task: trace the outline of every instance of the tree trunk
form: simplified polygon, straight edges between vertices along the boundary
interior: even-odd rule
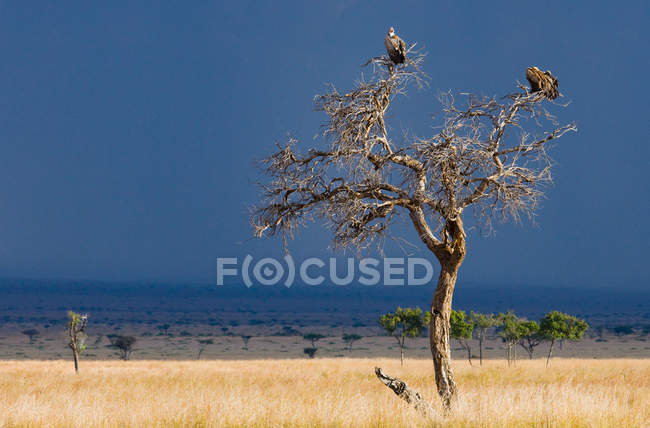
[[[555,341],[555,339],[551,339],[551,341],[548,356],[547,355],[546,367],[548,367],[550,359],[552,355],[553,346]]]
[[[445,409],[449,410],[457,398],[457,389],[450,363],[449,323],[451,310],[452,296],[460,264],[441,264],[441,271],[437,287],[435,291],[431,308],[431,316],[429,330],[430,347],[433,360],[437,388]]]
[[[404,340],[402,340],[400,344],[400,358],[401,364],[403,367],[403,358]]]
[[[77,351],[73,350],[73,356],[74,360],[75,372],[77,373],[79,372],[78,361],[78,355]]]
[[[479,339],[479,350],[480,366],[482,366],[483,354],[483,335],[482,333]]]
[[[471,353],[471,349],[469,345],[470,344],[466,344],[465,346],[468,354],[468,359],[470,366],[472,366]]]
[[[441,266],[440,274],[431,305],[431,315],[429,327],[429,338],[438,392],[441,398],[445,411],[449,411],[457,396],[457,389],[450,363],[449,326],[452,298],[458,272],[466,253],[465,234],[462,219],[458,215],[451,219],[447,219],[441,233],[441,240],[435,237],[427,223],[422,208],[418,207],[410,210],[410,217],[420,238],[435,255]],[[422,179],[420,192],[424,190],[424,181]]]
[[[528,345],[521,343],[520,345],[526,350],[529,356],[529,359],[532,360],[533,358],[534,348],[532,345],[528,344]]]

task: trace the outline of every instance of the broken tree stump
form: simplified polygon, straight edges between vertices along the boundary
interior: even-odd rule
[[[402,380],[387,375],[382,372],[381,368],[375,366],[375,373],[378,379],[394,392],[399,397],[411,405],[425,418],[430,419],[436,414],[434,407],[428,401],[424,400],[418,392],[410,387]]]

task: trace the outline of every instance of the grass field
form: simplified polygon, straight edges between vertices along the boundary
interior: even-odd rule
[[[0,361],[0,426],[114,427],[189,426],[464,426],[502,427],[539,426],[584,426],[639,427],[650,426],[650,360],[614,359],[610,360],[556,359],[547,370],[543,360],[521,361],[509,368],[503,361],[487,361],[483,367],[471,367],[465,362],[455,361],[456,376],[461,392],[459,403],[451,417],[426,422],[375,378],[372,367],[379,365],[389,374],[400,377],[430,399],[435,399],[431,360],[409,359],[402,368],[395,359],[324,359],[311,360],[181,361],[82,361],[80,375],[74,375],[72,361]]]

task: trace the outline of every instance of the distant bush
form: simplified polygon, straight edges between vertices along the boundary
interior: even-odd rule
[[[117,336],[113,342],[112,346],[118,350],[118,354],[121,359],[125,361],[129,359],[131,354],[133,351],[133,346],[137,340],[134,336]]]
[[[311,359],[313,359],[318,349],[313,347],[307,347],[309,348],[304,348],[304,353]]]

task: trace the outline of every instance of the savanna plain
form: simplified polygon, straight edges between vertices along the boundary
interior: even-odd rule
[[[650,427],[650,359],[554,359],[547,369],[544,359],[522,360],[509,367],[504,360],[485,360],[482,367],[457,359],[454,364],[461,395],[451,415],[427,421],[378,381],[373,372],[374,366],[381,366],[386,373],[403,379],[437,405],[431,359],[406,359],[403,366],[394,358],[320,358],[314,359],[297,359],[166,361],[136,360],[128,361],[106,360],[84,361],[77,376],[69,360],[0,360],[0,427],[120,427],[323,426],[397,427],[401,426],[558,427]]]

